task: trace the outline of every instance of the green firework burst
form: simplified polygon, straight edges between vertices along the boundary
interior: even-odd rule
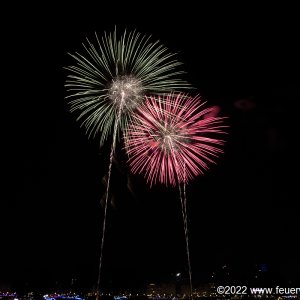
[[[95,33],[95,43],[91,43],[88,39],[83,44],[83,53],[69,54],[75,59],[75,64],[65,68],[69,71],[65,86],[68,93],[67,98],[70,104],[70,112],[77,112],[77,120],[84,126],[89,137],[94,137],[99,134],[101,147],[116,126],[118,136],[120,130],[126,129],[131,117],[131,114],[143,100],[145,95],[156,95],[191,87],[188,83],[178,77],[183,71],[176,69],[183,64],[174,58],[175,54],[169,53],[167,48],[158,41],[151,42],[151,36],[142,35],[136,31],[130,32],[125,31],[120,37],[115,29],[112,33],[105,33],[100,40]]]

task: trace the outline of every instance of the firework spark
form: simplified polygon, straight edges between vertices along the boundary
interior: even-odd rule
[[[133,173],[143,174],[150,185],[159,182],[166,185],[170,185],[174,186],[181,183],[185,184],[197,175],[202,174],[209,168],[209,164],[214,163],[219,154],[223,152],[222,147],[225,141],[219,137],[224,135],[224,118],[217,116],[218,109],[215,107],[206,107],[206,102],[202,101],[199,95],[193,98],[183,94],[170,94],[162,97],[146,97],[145,103],[139,107],[133,117],[133,122],[129,127],[125,135],[125,145],[129,158],[129,165]]]
[[[96,34],[96,42],[92,43],[88,39],[84,46],[84,53],[69,54],[75,59],[76,64],[65,68],[71,73],[67,76],[66,86],[70,103],[70,111],[79,113],[77,119],[86,130],[89,137],[100,134],[100,145],[102,146],[109,135],[113,132],[116,121],[118,121],[117,128],[117,136],[128,126],[132,113],[143,100],[146,94],[155,95],[166,92],[190,87],[188,83],[176,77],[185,72],[176,69],[182,64],[174,58],[175,54],[171,54],[159,41],[152,42],[150,37],[144,36],[135,31],[131,32],[126,31],[119,37],[115,28],[113,33],[105,33],[100,40]],[[116,119],[119,114],[119,120]]]

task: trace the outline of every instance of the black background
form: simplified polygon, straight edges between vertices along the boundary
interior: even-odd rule
[[[107,172],[108,149],[99,149],[97,140],[88,140],[83,130],[68,111],[65,99],[64,83],[67,72],[63,68],[73,62],[66,52],[81,51],[85,38],[113,30],[115,25],[121,30],[134,29],[158,39],[173,52],[178,52],[178,59],[184,63],[185,77],[196,88],[192,93],[199,93],[212,104],[220,106],[223,114],[228,116],[229,133],[225,153],[206,175],[195,179],[188,187],[189,218],[192,268],[196,282],[210,281],[213,272],[218,273],[225,264],[230,271],[230,277],[238,283],[253,279],[261,264],[267,264],[267,276],[271,282],[280,282],[291,285],[299,282],[300,259],[297,244],[299,237],[297,173],[296,160],[297,154],[297,100],[299,96],[299,47],[297,43],[297,22],[293,7],[219,7],[189,6],[185,4],[162,7],[149,3],[137,5],[112,3],[111,5],[93,5],[12,7],[2,10],[8,16],[3,26],[3,65],[8,67],[3,74],[5,78],[2,95],[3,147],[8,152],[2,157],[4,175],[0,206],[1,224],[0,288],[69,287],[73,277],[79,286],[90,288],[96,284],[103,210],[100,204],[104,191],[102,179]],[[165,280],[177,272],[186,273],[185,247],[178,191],[163,187],[148,188],[142,178],[130,176],[135,196],[126,189],[125,181],[128,173],[122,158],[118,167],[114,169],[112,187],[114,199],[109,208],[103,270],[104,282],[134,287],[152,281]]]

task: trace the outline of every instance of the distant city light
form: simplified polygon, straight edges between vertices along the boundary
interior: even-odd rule
[[[114,300],[120,300],[127,299],[127,296],[114,296]]]
[[[58,300],[62,299],[71,300],[85,300],[77,295],[67,295],[53,294],[49,295],[47,294],[42,297],[46,300]]]

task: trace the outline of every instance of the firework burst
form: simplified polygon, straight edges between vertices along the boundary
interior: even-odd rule
[[[126,31],[119,37],[115,28],[113,33],[105,33],[100,40],[96,34],[96,40],[94,44],[87,39],[83,53],[70,54],[77,64],[66,67],[69,72],[66,83],[71,112],[78,112],[77,120],[85,127],[89,137],[100,134],[100,145],[102,146],[109,135],[116,129],[117,135],[128,126],[132,113],[143,100],[145,95],[149,94],[153,95],[184,88],[188,88],[189,84],[177,77],[182,71],[176,69],[182,64],[174,58],[175,54],[171,54],[159,41],[151,42],[151,37],[144,36],[135,31],[131,32]]]
[[[143,174],[150,185],[159,182],[166,185],[170,185],[174,186],[181,183],[185,184],[197,175],[202,174],[209,168],[209,164],[214,163],[219,154],[223,152],[222,147],[225,141],[219,137],[224,135],[224,117],[217,117],[218,109],[215,107],[206,107],[206,102],[202,101],[199,95],[193,98],[183,94],[170,94],[162,97],[146,97],[145,103],[141,105],[133,116],[133,122],[129,127],[125,135],[125,145],[129,158],[129,165],[133,173]]]

